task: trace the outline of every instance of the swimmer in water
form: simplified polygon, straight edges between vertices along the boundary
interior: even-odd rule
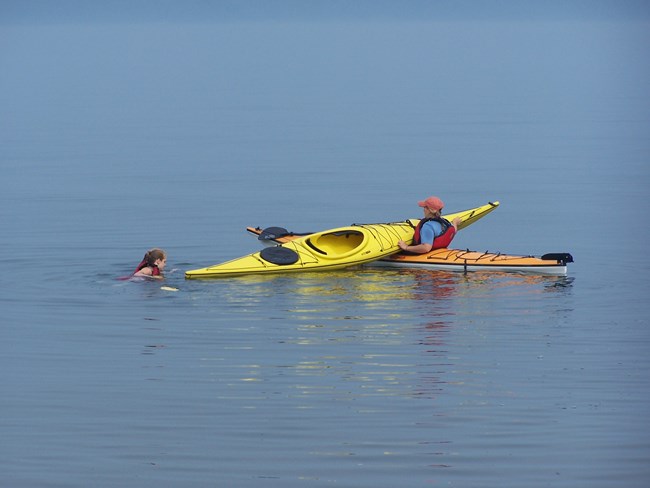
[[[162,279],[164,278],[162,273],[166,265],[166,254],[162,249],[155,248],[148,251],[141,262],[133,273],[133,277],[144,277],[156,279]]]

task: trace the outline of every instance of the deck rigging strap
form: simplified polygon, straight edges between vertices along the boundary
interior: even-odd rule
[[[393,246],[390,245],[395,237],[400,238],[398,232],[393,228],[397,225],[405,225],[407,224],[413,228],[411,221],[400,221],[398,222],[394,222],[370,224],[353,224],[351,225],[363,228],[369,232],[380,246],[381,251],[384,252],[388,248]],[[392,235],[392,239],[388,236]]]

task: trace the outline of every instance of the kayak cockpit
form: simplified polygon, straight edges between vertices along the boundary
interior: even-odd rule
[[[365,247],[367,240],[367,234],[359,230],[352,229],[348,230],[333,232],[327,232],[310,236],[305,241],[306,245],[320,256],[326,259],[338,259],[358,252]]]

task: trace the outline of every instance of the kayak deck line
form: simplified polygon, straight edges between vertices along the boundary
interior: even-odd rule
[[[501,252],[492,252],[486,251],[478,257],[468,258],[475,262],[486,260],[491,262],[498,261],[503,261],[527,259],[537,259],[545,261],[556,261],[564,264],[574,262],[572,255],[569,253],[551,253],[545,254],[539,257],[532,255],[516,255],[504,254]],[[432,251],[425,255],[427,260],[441,259],[448,260],[453,257],[456,260],[463,260],[467,261],[466,255],[478,253],[469,249],[462,250],[442,248]],[[446,252],[449,254],[442,256]]]

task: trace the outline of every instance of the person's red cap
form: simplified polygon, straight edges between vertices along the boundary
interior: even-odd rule
[[[426,207],[434,211],[441,211],[444,207],[444,203],[438,197],[432,196],[424,200],[417,203],[421,207]]]

